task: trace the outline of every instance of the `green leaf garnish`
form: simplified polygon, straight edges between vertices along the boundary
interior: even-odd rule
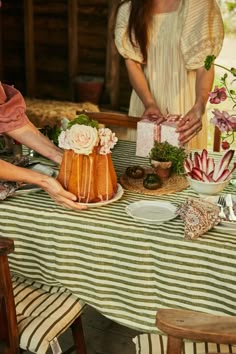
[[[90,126],[95,128],[98,129],[99,125],[97,121],[90,119],[87,115],[83,114],[80,114],[68,123],[67,129],[69,129],[74,125],[76,124]]]

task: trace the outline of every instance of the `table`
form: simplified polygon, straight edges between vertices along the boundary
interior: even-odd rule
[[[155,197],[126,191],[120,200],[109,205],[78,212],[61,208],[43,191],[11,197],[0,203],[0,229],[3,236],[15,239],[15,251],[10,257],[11,271],[49,285],[63,285],[83,300],[111,319],[126,326],[145,332],[156,332],[155,322],[156,310],[165,307],[177,307],[219,314],[236,315],[236,235],[226,230],[212,229],[202,238],[192,241],[184,239],[184,223],[178,218],[160,225],[151,225],[137,222],[126,214],[125,208],[129,203],[140,200],[167,200],[177,205],[190,197],[197,195],[189,188],[179,193]],[[135,157],[135,143],[119,141],[113,152],[113,159],[118,175],[122,174],[128,165],[138,164],[147,165],[147,159]],[[229,186],[227,190],[235,195],[235,188]]]

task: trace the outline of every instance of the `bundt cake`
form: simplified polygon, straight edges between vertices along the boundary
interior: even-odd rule
[[[83,114],[68,122],[67,127],[63,130],[59,136],[59,147],[64,148],[64,153],[58,177],[58,179],[65,189],[71,192],[77,196],[78,202],[91,203],[108,200],[113,198],[117,191],[117,179],[111,156],[111,150],[118,140],[109,128],[99,128],[98,121],[90,120],[87,116]]]

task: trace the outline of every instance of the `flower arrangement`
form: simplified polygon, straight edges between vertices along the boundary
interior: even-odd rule
[[[214,65],[219,67],[225,70],[227,72],[220,78],[220,82],[222,85],[222,87],[215,86],[214,90],[209,93],[209,102],[213,104],[219,104],[229,98],[233,103],[233,110],[236,106],[236,93],[234,89],[230,88],[228,81],[229,77],[228,76],[228,72],[236,78],[236,69],[234,68],[229,69],[226,67],[215,63],[216,56],[211,55],[206,57],[205,63],[205,67],[208,71],[212,65]],[[223,134],[221,135],[222,141],[221,145],[222,149],[226,150],[230,148],[230,146],[234,141],[235,137],[236,125],[236,114],[229,114],[226,110],[221,111],[217,109],[212,110],[213,116],[210,121],[213,124],[218,127]],[[231,83],[234,83],[236,80],[235,78]]]
[[[80,154],[89,155],[95,148],[98,154],[105,155],[111,153],[111,150],[117,142],[118,140],[114,133],[108,128],[99,128],[98,122],[90,119],[87,115],[81,114],[71,121],[63,118],[62,125],[62,130],[58,138],[59,147],[60,147],[66,150],[72,150],[76,153]]]

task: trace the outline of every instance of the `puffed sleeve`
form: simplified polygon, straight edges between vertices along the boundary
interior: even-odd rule
[[[143,63],[143,60],[142,55],[138,46],[134,47],[131,43],[129,39],[127,27],[128,27],[128,22],[130,11],[130,2],[126,3],[125,3],[119,8],[117,16],[116,21],[114,36],[115,40],[115,44],[120,54],[125,58],[131,59],[140,63]]]
[[[30,122],[29,121],[25,113],[26,107],[24,99],[21,93],[12,86],[6,85],[0,83],[0,133],[6,133],[16,129],[20,128]]]
[[[213,55],[218,56],[222,47],[224,35],[224,30],[222,18],[219,8],[215,0],[189,0],[185,2],[184,17],[184,23],[181,41],[181,49],[187,70],[193,70],[203,66],[205,59],[208,55]]]

